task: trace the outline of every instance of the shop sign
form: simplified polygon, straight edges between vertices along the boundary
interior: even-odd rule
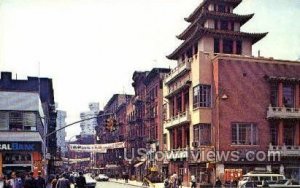
[[[0,142],[0,151],[40,151],[41,149],[41,143],[37,142]]]

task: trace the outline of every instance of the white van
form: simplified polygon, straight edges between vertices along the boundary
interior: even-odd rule
[[[257,186],[261,186],[263,181],[265,181],[269,184],[275,184],[277,181],[286,179],[284,175],[278,174],[274,174],[270,172],[251,172],[244,175],[243,174],[243,178],[240,182],[239,180],[238,187],[240,188],[245,184],[248,182],[255,182]]]

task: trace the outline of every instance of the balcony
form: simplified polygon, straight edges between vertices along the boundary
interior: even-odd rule
[[[184,112],[173,117],[167,120],[166,121],[164,125],[165,128],[168,129],[169,129],[176,126],[188,123],[190,123],[191,119],[191,117],[188,111],[186,112]]]
[[[169,160],[183,159],[187,159],[189,155],[188,155],[189,153],[188,148],[183,148],[181,149],[174,149],[170,151],[167,151],[166,154],[166,158]]]
[[[169,89],[168,94],[164,97],[166,98],[170,98],[178,93],[183,90],[190,87],[191,83],[190,77],[188,77],[180,81],[175,84],[173,85],[175,86],[169,87]]]
[[[300,157],[300,146],[285,146],[287,145],[280,146],[276,146],[270,145],[269,148],[268,153],[269,151],[269,156],[271,155],[278,154],[276,155],[280,154],[281,157]]]
[[[192,58],[189,58],[188,60],[178,65],[178,66],[171,70],[172,71],[168,74],[166,76],[164,82],[165,80],[165,84],[169,84],[171,83],[186,72],[190,70],[191,70],[191,66]]]
[[[269,106],[268,109],[267,114],[267,118],[270,119],[300,119],[300,109],[298,108],[293,108],[279,107],[275,107]]]

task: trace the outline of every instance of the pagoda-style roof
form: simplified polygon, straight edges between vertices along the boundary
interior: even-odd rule
[[[202,12],[197,19],[186,28],[181,34],[177,36],[177,38],[182,40],[186,40],[194,30],[196,28],[197,24],[202,25],[208,18],[225,20],[232,21],[239,21],[240,25],[241,26],[251,19],[254,15],[255,14],[242,15],[231,13],[225,13],[213,11],[205,11],[207,10],[203,11]]]
[[[184,19],[188,22],[192,22],[201,14],[201,10],[206,8],[204,7],[207,6],[208,3],[214,3],[212,2],[218,3],[222,3],[231,4],[234,8],[239,5],[242,1],[243,0],[203,0],[203,2],[194,10],[192,14],[191,14],[186,18]]]
[[[166,57],[169,59],[177,60],[185,51],[185,50],[193,45],[197,41],[204,36],[210,36],[222,38],[242,39],[250,39],[253,45],[267,35],[267,33],[252,33],[240,32],[225,30],[218,30],[207,28],[202,27],[198,25],[191,36],[187,39],[173,52],[169,55]]]

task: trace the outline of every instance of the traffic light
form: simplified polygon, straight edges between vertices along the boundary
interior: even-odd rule
[[[105,120],[105,127],[108,131],[112,132],[116,130],[117,128],[117,121],[112,117],[111,117]]]

